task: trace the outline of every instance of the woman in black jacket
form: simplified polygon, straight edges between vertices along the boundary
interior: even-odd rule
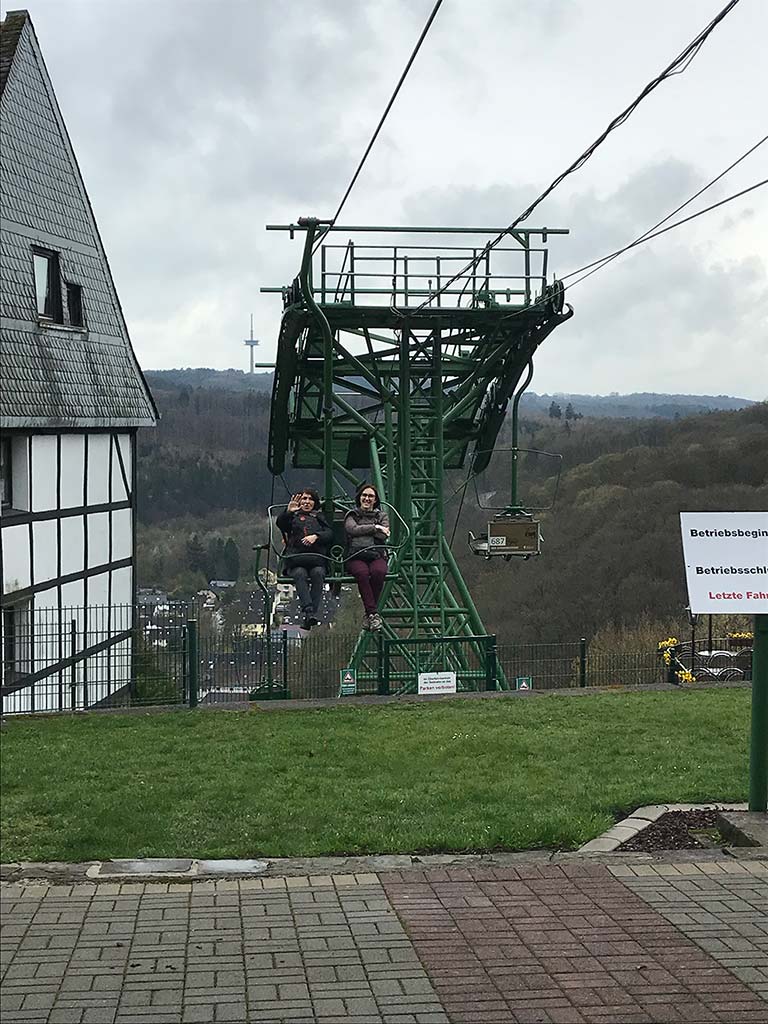
[[[304,617],[304,628],[308,629],[320,624],[319,611],[328,563],[328,551],[333,539],[332,531],[320,508],[320,497],[317,491],[310,488],[292,496],[285,511],[277,519],[277,525],[284,537],[283,572],[292,577]]]

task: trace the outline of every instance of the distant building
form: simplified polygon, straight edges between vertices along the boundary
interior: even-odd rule
[[[131,634],[135,596],[136,435],[139,427],[156,425],[156,408],[136,359],[91,206],[28,12],[14,11],[0,25],[0,405],[0,447],[3,644],[2,698],[5,712],[89,706],[104,701],[129,682],[132,662]]]

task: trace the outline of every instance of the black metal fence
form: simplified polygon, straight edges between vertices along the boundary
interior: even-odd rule
[[[725,638],[712,643],[677,644],[665,659],[662,651],[632,653],[591,650],[585,639],[563,643],[521,644],[496,643],[495,637],[411,639],[347,635],[326,626],[309,634],[276,630],[267,633],[259,624],[224,625],[216,614],[184,603],[160,605],[23,610],[3,615],[2,713],[18,714],[148,705],[211,705],[269,699],[305,700],[369,694],[402,695],[422,691],[511,689],[531,690],[690,681],[685,672],[697,680],[750,679],[752,650]]]

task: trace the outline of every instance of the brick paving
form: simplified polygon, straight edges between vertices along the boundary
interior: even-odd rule
[[[758,992],[685,935],[642,897],[651,890],[632,875],[634,892],[604,866],[575,864],[568,866],[394,872],[382,876],[387,896],[404,924],[453,1024],[657,1024],[679,1021],[765,1024],[768,1008]],[[754,875],[751,892],[768,889],[768,874]],[[655,868],[644,864],[650,878]]]
[[[673,1021],[738,1023],[768,1021],[768,863],[757,861],[597,865],[574,861],[556,865],[518,863],[515,867],[433,869],[418,871],[158,883],[114,882],[66,885],[18,883],[0,885],[3,915],[1,960],[3,1024],[190,1024],[194,1022],[245,1021],[267,1024],[589,1024],[663,1024]]]

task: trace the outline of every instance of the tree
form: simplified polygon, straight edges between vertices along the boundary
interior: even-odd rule
[[[206,552],[197,534],[193,534],[188,540],[186,545],[187,555],[187,565],[192,572],[206,572]]]
[[[556,401],[552,401],[550,405],[548,414],[550,418],[557,419],[561,419],[562,415],[562,411],[560,406]]]
[[[223,555],[223,564],[226,574],[225,578],[229,580],[238,580],[240,573],[240,561],[239,550],[236,544],[232,538],[228,538],[224,546]]]

